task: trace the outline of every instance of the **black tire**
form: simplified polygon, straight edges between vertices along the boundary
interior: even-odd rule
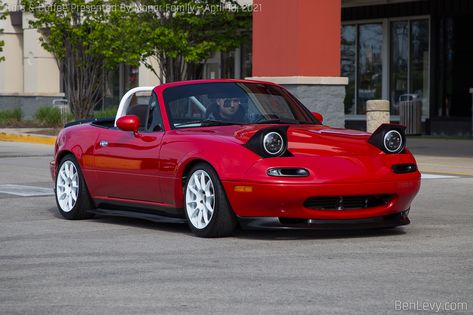
[[[79,164],[76,159],[71,153],[62,158],[57,169],[55,187],[55,197],[57,206],[60,214],[65,218],[70,220],[87,219],[92,217],[95,215],[89,211],[95,208],[91,199],[82,173]],[[67,186],[71,187],[71,185],[67,185],[67,183],[60,174],[63,167],[69,166],[72,164],[75,168],[78,179],[78,189],[77,198],[71,209],[66,209],[67,205],[63,208],[64,204],[58,200],[61,197],[65,194],[58,195],[62,192],[58,191],[63,189],[57,185]]]
[[[184,210],[189,227],[194,232],[196,236],[208,238],[213,237],[220,237],[231,236],[234,232],[237,225],[237,219],[229,203],[222,185],[216,172],[210,165],[203,163],[199,163],[192,168],[188,174],[186,182],[184,186]],[[202,171],[206,173],[212,182],[214,197],[214,209],[210,219],[206,226],[199,228],[193,224],[188,212],[197,211],[188,205],[189,198],[188,189],[194,174],[203,174]]]

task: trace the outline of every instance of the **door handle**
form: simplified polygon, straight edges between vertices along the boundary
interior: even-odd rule
[[[99,143],[99,144],[101,147],[105,147],[108,146],[108,141],[104,140],[101,140]]]

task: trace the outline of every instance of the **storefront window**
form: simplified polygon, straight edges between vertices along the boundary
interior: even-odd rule
[[[235,51],[233,50],[234,51],[225,52],[221,53],[221,60],[222,74],[222,78],[234,78],[235,76]]]
[[[251,38],[246,42],[245,42],[237,49],[226,52],[218,52],[213,55],[212,58],[207,59],[203,65],[203,79],[214,79],[223,78],[227,79],[232,78],[242,79],[247,77],[251,77],[252,73],[252,49]]]
[[[104,84],[103,97],[101,104],[94,109],[98,110],[102,110],[113,107],[118,107],[120,99],[120,82],[119,78],[120,68],[118,67],[112,71],[108,72],[106,80]]]
[[[215,52],[211,57],[206,60],[204,64],[203,79],[216,79],[221,77],[221,59],[220,52]]]
[[[399,115],[399,102],[404,101],[417,101],[422,104],[424,116],[429,116],[429,19],[410,19],[361,24],[348,24],[342,26],[341,35],[341,75],[349,78],[344,102],[346,115],[364,115],[366,111],[366,101],[374,99],[389,99],[391,103],[391,115]],[[390,71],[383,81],[383,68]],[[384,41],[389,38],[387,49],[383,49]],[[383,64],[384,59],[389,64]]]
[[[250,77],[252,76],[252,39],[250,36],[249,38],[241,47],[241,78]]]
[[[138,67],[131,66],[127,65],[124,65],[123,68],[124,76],[125,80],[124,84],[125,84],[124,88],[125,92],[129,90],[138,86],[139,80],[138,82],[139,71]]]
[[[408,43],[409,37],[408,21],[397,21],[391,23],[391,59],[390,90],[391,114],[395,115],[399,115],[399,102],[408,97],[408,69],[409,47]]]
[[[121,64],[113,70],[108,72],[107,75],[102,94],[103,98],[97,105],[95,109],[98,110],[103,110],[109,108],[118,107],[120,101],[122,96],[129,90],[138,86],[139,80],[139,70],[137,67]]]
[[[404,101],[417,101],[423,108],[423,115],[427,117],[429,110],[429,25],[428,20],[397,21],[391,23],[391,51],[390,86],[391,114],[398,115],[400,103]]]
[[[410,38],[410,83],[409,87],[410,93],[414,95],[416,99],[422,102],[423,115],[429,115],[429,36],[429,25],[428,20],[417,20],[415,21],[411,21]]]
[[[366,101],[374,99],[380,99],[382,92],[382,58],[383,36],[383,28],[381,23],[376,24],[365,24],[359,26],[358,64],[358,99],[357,114],[366,114]]]
[[[341,76],[349,78],[349,82],[346,88],[346,92],[344,102],[345,114],[356,114],[355,95],[355,86],[356,64],[356,26],[352,25],[346,25],[342,27],[341,38]]]

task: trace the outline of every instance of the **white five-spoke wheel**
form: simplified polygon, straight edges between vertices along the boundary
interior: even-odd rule
[[[77,169],[72,161],[66,160],[61,166],[58,172],[58,178],[56,182],[56,188],[57,198],[60,208],[65,212],[70,212],[76,204],[78,198],[79,188],[79,177]]]
[[[60,161],[57,172],[55,189],[57,206],[61,215],[67,219],[84,219],[92,217],[94,215],[89,211],[93,209],[93,203],[88,192],[80,167],[76,159],[72,154],[68,154]]]
[[[224,190],[216,172],[211,166],[205,163],[197,163],[188,173],[187,180],[184,187],[185,211],[189,226],[196,235],[202,237],[218,237],[231,235],[234,231],[237,223],[235,215],[229,204]]]
[[[203,170],[197,170],[190,177],[186,190],[186,209],[188,217],[191,223],[195,228],[200,229],[207,227],[213,215],[215,207],[215,191],[213,183],[208,173]]]

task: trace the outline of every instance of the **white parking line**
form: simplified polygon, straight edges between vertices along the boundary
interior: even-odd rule
[[[421,173],[421,178],[424,179],[445,179],[454,178],[458,178],[459,176],[450,175],[432,174],[425,173]]]
[[[45,188],[32,186],[21,185],[7,184],[3,184],[5,185],[0,185],[0,193],[10,194],[13,195],[25,197],[38,196],[45,196],[54,195],[53,189],[49,188]]]

